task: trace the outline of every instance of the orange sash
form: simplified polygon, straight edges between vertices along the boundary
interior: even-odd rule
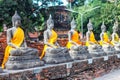
[[[72,34],[71,40],[77,43],[77,44],[81,44],[83,43],[79,41],[79,35],[77,31],[74,31],[73,36]],[[75,45],[73,44],[72,43],[68,41],[67,46],[66,46],[68,49],[72,47],[73,46]]]
[[[103,36],[103,40],[104,41],[100,41],[100,45],[104,45],[104,43],[103,42],[109,43],[110,45],[110,41],[108,36],[106,32],[105,32]]]
[[[86,46],[89,46],[90,45],[89,41],[94,43],[97,44],[97,41],[96,40],[93,32],[91,32],[90,35],[90,40],[88,41],[86,41]]]
[[[115,41],[119,42],[119,37],[117,33],[115,35]],[[114,41],[111,41],[112,45],[114,45]]]

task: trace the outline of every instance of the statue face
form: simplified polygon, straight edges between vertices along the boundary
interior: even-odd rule
[[[114,28],[113,31],[116,32],[119,30],[116,28]]]
[[[87,29],[91,31],[93,30],[93,27],[91,26]]]
[[[103,27],[102,32],[105,32],[106,30],[106,28],[104,28]]]
[[[54,23],[51,23],[47,25],[49,29],[53,29],[54,27]]]
[[[16,24],[13,26],[17,27],[20,27],[21,25],[21,20],[16,20],[14,24]]]
[[[71,28],[74,29],[76,28],[76,24],[75,23],[71,25]]]

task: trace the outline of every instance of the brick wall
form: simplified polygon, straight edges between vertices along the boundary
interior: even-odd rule
[[[114,55],[112,55],[105,57],[101,57],[85,60],[77,60],[70,62],[58,64],[47,65],[40,67],[28,69],[17,71],[17,70],[14,71],[10,71],[3,73],[0,74],[0,80],[8,80],[6,79],[13,80],[17,80],[23,78],[21,79],[29,80],[27,79],[34,80],[32,79],[37,80],[53,80],[51,79],[58,80],[92,80],[97,77],[99,77],[105,74],[110,72],[111,71],[118,69],[120,69],[120,57],[117,56],[115,53]],[[120,56],[120,53],[119,55]]]

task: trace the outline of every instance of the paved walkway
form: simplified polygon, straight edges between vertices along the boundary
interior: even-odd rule
[[[120,70],[116,70],[112,72],[101,77],[94,79],[97,80],[120,80]]]

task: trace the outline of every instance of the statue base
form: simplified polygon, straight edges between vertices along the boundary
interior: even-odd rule
[[[55,64],[67,62],[72,61],[72,58],[70,56],[67,48],[61,47],[62,48],[57,48],[49,50],[47,49],[45,56],[43,59],[44,60],[46,64]]]
[[[91,58],[91,55],[87,52],[89,51],[76,51],[70,50],[69,52],[72,59],[77,60],[82,60]]]
[[[89,52],[93,58],[94,57],[106,56],[106,53],[104,52]]]
[[[38,50],[33,48],[23,48],[25,49],[21,49],[11,50],[9,58],[6,64],[5,63],[5,68],[9,70],[15,70],[22,69],[26,69],[36,67],[45,65],[44,64],[44,62],[42,61],[40,61],[38,54]]]

